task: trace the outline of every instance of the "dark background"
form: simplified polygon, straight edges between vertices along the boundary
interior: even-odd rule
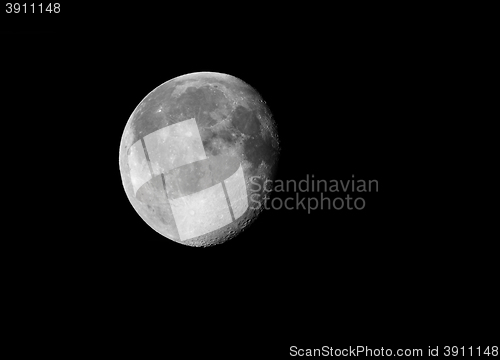
[[[22,248],[12,253],[28,282],[48,297],[63,293],[62,307],[78,307],[77,317],[94,319],[113,326],[143,319],[166,319],[153,327],[174,323],[192,332],[194,324],[210,332],[211,324],[225,322],[224,334],[242,325],[265,347],[286,355],[288,346],[314,335],[317,343],[323,334],[331,340],[338,320],[348,318],[341,331],[352,341],[358,339],[361,323],[374,333],[386,318],[393,316],[392,329],[427,314],[427,305],[451,313],[445,298],[435,297],[431,305],[428,294],[440,288],[438,279],[446,279],[446,286],[453,286],[455,280],[443,269],[444,247],[436,244],[431,224],[435,219],[421,203],[427,199],[418,184],[422,176],[422,119],[429,116],[421,104],[435,101],[428,90],[440,84],[429,80],[429,66],[439,64],[436,52],[443,47],[422,39],[422,28],[404,27],[406,16],[387,26],[382,22],[363,23],[357,11],[345,20],[343,14],[329,12],[321,18],[321,8],[310,12],[271,14],[265,9],[254,15],[247,9],[229,17],[214,8],[218,15],[204,16],[205,8],[186,13],[142,6],[138,9],[73,8],[58,18],[3,18],[4,77],[13,133],[25,128],[31,145],[27,149],[36,178],[28,180],[28,188],[47,189],[36,193],[36,203],[23,223],[27,235],[20,235]],[[119,145],[125,124],[137,105],[154,88],[175,76],[198,71],[215,71],[233,75],[254,86],[268,104],[276,120],[282,149],[277,178],[300,180],[313,173],[316,179],[377,179],[380,192],[363,195],[367,205],[364,210],[267,211],[240,236],[222,245],[204,249],[187,247],[168,240],[155,232],[135,213],[123,190],[118,164]],[[260,331],[251,332],[249,323],[256,323]],[[189,319],[189,324],[179,324],[178,317]]]
[[[144,19],[148,11],[139,12],[132,21],[130,12],[117,13],[110,19],[110,13],[92,14],[74,10],[74,14],[48,18],[11,23],[3,35],[15,85],[23,96],[21,102],[27,110],[36,114],[28,123],[47,136],[45,146],[52,149],[56,164],[48,174],[59,179],[51,194],[58,203],[49,207],[61,220],[51,226],[53,254],[64,263],[88,262],[96,267],[95,273],[110,276],[147,274],[166,284],[175,279],[223,279],[234,286],[247,279],[264,292],[291,289],[303,282],[309,287],[345,281],[358,274],[369,277],[374,267],[380,269],[400,261],[394,250],[404,248],[410,231],[399,233],[398,209],[390,183],[401,181],[402,155],[396,148],[406,135],[396,130],[413,115],[402,112],[414,70],[409,68],[407,51],[398,40],[359,31],[354,27],[337,32],[336,25],[290,22],[286,28],[272,19],[222,23],[206,21],[205,27],[193,18],[160,24],[156,18]],[[379,193],[363,194],[366,202],[365,210],[317,210],[308,215],[306,210],[268,210],[239,237],[221,246],[207,249],[190,248],[167,240],[150,228],[135,212],[124,193],[118,165],[118,150],[124,125],[137,105],[152,89],[171,78],[194,71],[211,71],[231,74],[254,86],[267,103],[276,119],[282,150],[277,178],[302,180],[308,174],[325,180],[374,179],[379,180]],[[60,257],[66,249],[73,255]],[[397,174],[397,179],[391,179],[389,174]]]

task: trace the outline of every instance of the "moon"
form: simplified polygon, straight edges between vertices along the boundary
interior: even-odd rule
[[[271,189],[266,184],[275,177],[280,151],[280,145],[276,123],[269,108],[257,90],[242,80],[230,75],[212,72],[198,72],[180,76],[169,80],[152,90],[136,107],[123,130],[119,153],[119,165],[123,187],[132,206],[145,223],[159,234],[173,241],[190,246],[210,246],[223,243],[234,238],[256,220],[261,211]]]

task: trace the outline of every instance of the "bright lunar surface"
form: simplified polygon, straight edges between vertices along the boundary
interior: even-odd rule
[[[270,186],[264,187],[266,180],[273,180],[279,155],[279,142],[275,123],[269,108],[256,90],[242,80],[226,74],[207,72],[201,72],[181,76],[168,81],[150,92],[136,108],[125,127],[120,146],[119,164],[124,188],[131,203],[142,219],[161,235],[180,243],[192,246],[209,246],[223,242],[234,237],[254,221],[262,210]]]

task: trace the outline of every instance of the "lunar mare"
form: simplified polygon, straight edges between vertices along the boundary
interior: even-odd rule
[[[195,73],[168,81],[154,90],[137,106],[128,122],[122,137],[120,152],[120,167],[124,186],[131,202],[139,215],[156,231],[172,240],[193,246],[206,246],[223,242],[233,237],[254,221],[262,209],[249,207],[249,199],[265,199],[265,186],[258,189],[250,187],[250,178],[258,178],[257,183],[273,177],[279,152],[279,144],[274,122],[265,103],[250,86],[231,76],[217,73]]]

